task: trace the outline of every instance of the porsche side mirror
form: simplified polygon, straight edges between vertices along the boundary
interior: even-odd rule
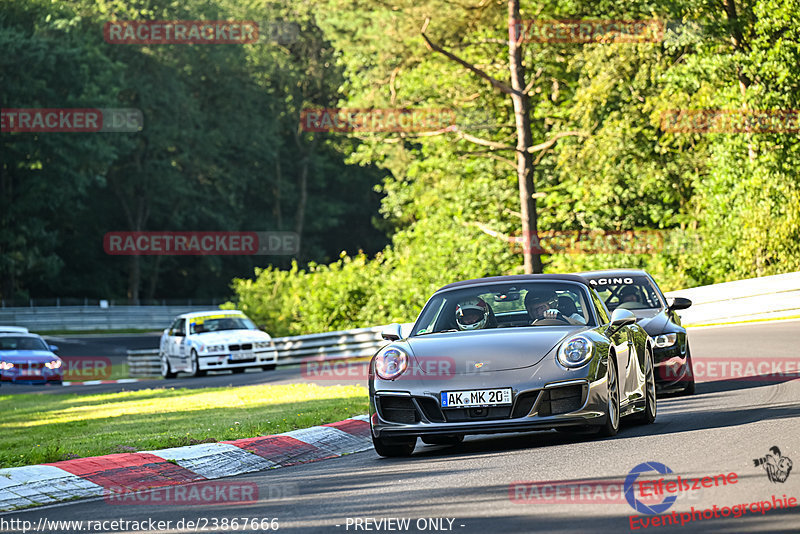
[[[628,325],[636,323],[637,319],[635,315],[631,311],[624,309],[617,308],[613,311],[610,323],[613,330],[616,331],[622,327]]]
[[[384,327],[381,332],[381,336],[384,340],[393,341],[398,340],[402,338],[401,325],[398,323],[393,323]]]
[[[686,298],[679,297],[675,297],[669,307],[670,310],[680,310],[688,308],[692,305],[692,301],[690,299]]]

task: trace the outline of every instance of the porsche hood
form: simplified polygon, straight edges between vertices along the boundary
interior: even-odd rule
[[[575,326],[565,327],[522,327],[485,330],[470,332],[456,332],[413,336],[405,340],[405,345],[409,348],[419,370],[424,374],[433,373],[440,369],[438,362],[452,362],[456,365],[454,374],[459,375],[474,373],[476,368],[480,368],[482,372],[487,372],[520,369],[536,365],[564,339],[588,328]]]

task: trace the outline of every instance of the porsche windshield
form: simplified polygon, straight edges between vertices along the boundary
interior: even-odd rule
[[[216,318],[199,318],[190,324],[190,334],[198,334],[210,332],[215,332],[227,330],[256,329],[256,327],[252,321],[245,317],[228,316]]]
[[[584,325],[594,326],[594,318],[589,310],[588,295],[579,284],[560,282],[531,282],[514,284],[481,285],[443,292],[430,300],[417,321],[412,336],[451,331],[457,332],[510,327]]]
[[[645,309],[661,308],[662,304],[657,291],[651,280],[645,276],[596,276],[590,277],[584,275],[605,303],[610,312],[617,308],[634,310]]]

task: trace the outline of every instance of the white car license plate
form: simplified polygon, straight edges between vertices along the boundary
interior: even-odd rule
[[[453,391],[441,393],[441,406],[444,408],[467,407],[472,406],[487,406],[510,405],[512,402],[511,388],[502,388],[498,389],[476,390]]]
[[[245,360],[252,359],[254,358],[254,354],[252,352],[248,352],[246,353],[235,353],[231,354],[231,360]]]

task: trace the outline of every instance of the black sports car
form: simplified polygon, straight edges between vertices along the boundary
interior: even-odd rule
[[[677,297],[669,303],[654,280],[645,270],[604,270],[580,273],[600,295],[609,310],[624,309],[631,310],[639,319],[637,323],[654,339],[654,354],[656,382],[659,392],[681,392],[692,395],[695,391],[695,383],[687,334],[676,311],[690,307],[692,303],[689,299]]]

